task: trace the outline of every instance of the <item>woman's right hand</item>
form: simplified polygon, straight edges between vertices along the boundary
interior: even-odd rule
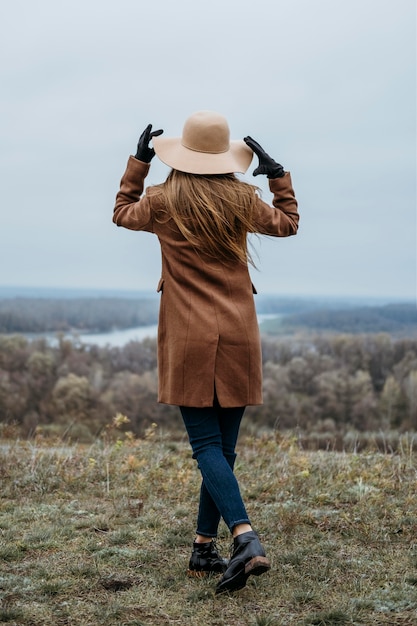
[[[283,167],[268,155],[258,142],[256,142],[252,137],[248,136],[244,138],[245,143],[250,147],[257,156],[259,160],[259,165],[253,172],[253,176],[256,176],[260,174],[264,174],[270,179],[283,177],[285,173]]]

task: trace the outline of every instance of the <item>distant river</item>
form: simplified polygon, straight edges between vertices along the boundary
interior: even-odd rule
[[[81,334],[76,336],[82,343],[89,344],[94,344],[100,346],[104,346],[108,345],[116,347],[121,347],[131,341],[140,341],[146,338],[153,338],[157,336],[158,325],[150,325],[146,326],[141,326],[128,329],[118,330],[117,329],[106,333],[88,334]]]
[[[146,338],[155,338],[157,334],[158,325],[150,325],[148,326],[141,326],[133,328],[121,330],[115,330],[106,333],[86,334],[78,334],[70,336],[85,344],[94,344],[102,347],[107,345],[115,347],[121,347],[131,341],[140,341]],[[279,317],[279,314],[258,314],[258,322],[260,323],[265,320]]]

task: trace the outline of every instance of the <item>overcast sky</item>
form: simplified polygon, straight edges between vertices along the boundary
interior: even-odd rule
[[[1,101],[0,144],[1,179],[0,285],[20,286],[155,289],[160,275],[160,252],[156,236],[119,229],[111,222],[114,200],[129,154],[134,153],[138,136],[149,122],[169,136],[179,136],[186,117],[202,108],[218,111],[228,118],[233,140],[250,134],[292,174],[301,216],[299,235],[286,239],[263,238],[254,242],[259,254],[258,270],[251,271],[258,292],[288,295],[364,295],[415,298],[416,285],[416,4],[414,0],[257,0],[151,0],[15,0],[3,3],[0,22]],[[155,158],[146,183],[155,184],[164,179],[169,170]],[[255,160],[244,179],[262,185],[264,200],[271,200],[265,177],[252,178]]]

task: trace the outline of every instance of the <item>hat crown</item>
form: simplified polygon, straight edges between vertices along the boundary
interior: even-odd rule
[[[227,152],[230,147],[230,130],[226,119],[220,114],[208,111],[201,111],[190,116],[186,121],[184,125],[181,143],[185,147],[191,150],[204,153],[217,154]]]

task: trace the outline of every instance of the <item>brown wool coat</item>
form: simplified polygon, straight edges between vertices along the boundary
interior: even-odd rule
[[[162,256],[162,273],[158,288],[161,295],[158,335],[158,363],[159,385],[158,401],[167,404],[200,407],[212,406],[215,387],[220,406],[228,407],[262,404],[262,364],[259,332],[253,296],[256,292],[251,282],[247,266],[236,263],[225,264],[196,252],[182,235],[172,219],[162,224],[154,219],[158,206],[156,198],[152,196],[152,186],[143,195],[144,181],[150,166],[130,156],[116,199],[113,220],[117,225],[130,229],[148,231],[158,235]],[[259,199],[257,205],[257,231],[262,234],[283,237],[296,234],[298,225],[297,205],[292,187],[290,174],[286,173],[284,177],[269,181],[273,199],[273,208]]]

